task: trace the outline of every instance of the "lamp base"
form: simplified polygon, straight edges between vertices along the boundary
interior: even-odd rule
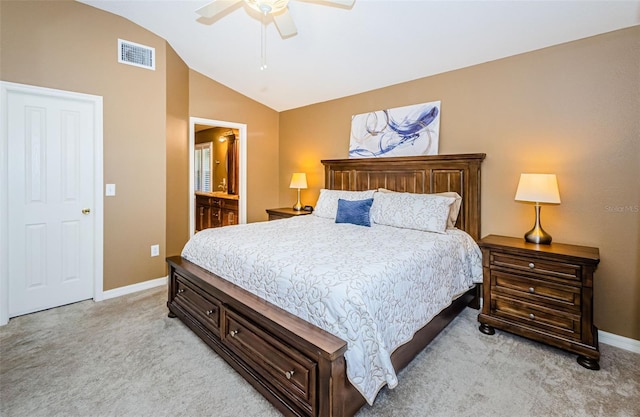
[[[536,215],[536,219],[533,228],[524,235],[525,241],[530,243],[541,244],[551,244],[553,238],[546,232],[545,232],[540,223],[540,204],[535,206]]]
[[[298,188],[297,193],[297,203],[293,206],[293,210],[297,211],[301,211],[303,207],[300,200],[300,188]]]
[[[541,227],[539,228],[535,227],[529,231],[524,236],[526,242],[538,244],[551,244],[552,238],[549,234],[544,231]]]

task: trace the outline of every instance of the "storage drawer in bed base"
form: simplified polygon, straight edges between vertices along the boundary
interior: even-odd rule
[[[244,361],[224,344],[198,321],[191,316],[183,309],[179,306],[174,305],[169,307],[170,311],[177,317],[210,347],[230,365],[246,380],[285,415],[290,416],[310,416],[309,410],[301,408],[295,404],[292,404],[289,396],[279,390],[246,362]]]
[[[180,258],[170,258],[169,263],[169,295],[167,304],[171,316],[176,316],[222,357],[275,406],[286,415],[297,416],[343,416],[353,414],[342,410],[332,409],[331,390],[346,392],[355,389],[346,380],[345,364],[343,355],[346,348],[345,342],[270,304],[232,284]],[[256,359],[260,353],[263,360]]]

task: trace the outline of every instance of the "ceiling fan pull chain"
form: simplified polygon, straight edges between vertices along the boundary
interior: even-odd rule
[[[268,12],[267,10],[263,10],[261,29],[261,61],[260,70],[264,71],[267,67],[266,54],[266,34],[267,16]]]

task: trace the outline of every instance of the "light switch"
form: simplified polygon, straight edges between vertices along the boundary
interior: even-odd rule
[[[114,184],[106,184],[106,188],[105,193],[106,196],[115,196],[116,194],[116,185]]]

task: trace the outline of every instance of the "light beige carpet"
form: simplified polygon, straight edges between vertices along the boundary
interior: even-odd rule
[[[160,288],[97,303],[87,301],[12,319],[8,325],[0,328],[0,417],[71,416],[155,416],[228,416],[267,417],[280,415],[276,410],[177,319],[167,319],[165,288]],[[640,355],[601,344],[601,371],[589,371],[576,364],[574,355],[499,331],[491,337],[477,331],[476,310],[467,309],[401,373],[399,386],[392,390],[382,389],[373,407],[365,406],[357,417],[384,416],[522,416],[640,416]]]

